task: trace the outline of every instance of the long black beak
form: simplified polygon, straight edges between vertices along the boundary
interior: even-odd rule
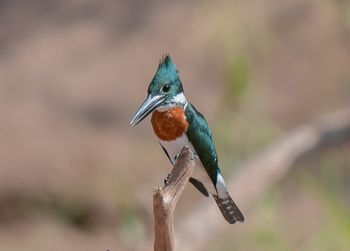
[[[136,126],[139,123],[153,111],[162,104],[166,97],[165,95],[160,95],[154,96],[148,95],[146,99],[142,104],[138,110],[134,115],[130,123],[132,127]]]

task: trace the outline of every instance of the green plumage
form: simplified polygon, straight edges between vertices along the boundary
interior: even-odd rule
[[[185,115],[189,124],[189,127],[186,133],[189,140],[192,144],[203,165],[210,177],[215,186],[217,182],[217,175],[220,171],[218,165],[218,159],[213,140],[211,135],[211,131],[203,115],[196,110],[192,104],[188,104],[185,111]]]
[[[183,92],[183,89],[179,75],[175,65],[172,61],[169,55],[167,55],[163,58],[162,58],[159,65],[155,75],[150,84],[148,90],[148,94],[154,95],[165,94],[167,95],[165,102],[170,102],[172,97],[173,97],[179,93]],[[170,88],[168,92],[164,93],[162,88],[167,84]]]

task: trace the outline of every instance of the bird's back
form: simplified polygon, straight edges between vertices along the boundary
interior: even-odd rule
[[[216,185],[217,179],[217,175],[219,171],[217,154],[213,140],[211,135],[211,131],[203,115],[197,111],[193,105],[189,103],[186,108],[185,113],[189,126],[186,134],[189,140],[192,144],[197,154],[214,185]]]

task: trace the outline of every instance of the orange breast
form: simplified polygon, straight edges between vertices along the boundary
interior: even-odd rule
[[[179,137],[186,132],[188,127],[188,123],[185,116],[184,111],[181,107],[176,107],[163,112],[157,111],[157,110],[152,113],[151,124],[152,122],[153,129],[158,138],[165,141],[170,141],[174,140]]]

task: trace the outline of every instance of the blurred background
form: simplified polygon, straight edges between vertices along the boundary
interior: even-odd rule
[[[170,164],[157,143],[148,120],[133,129],[129,125],[130,118],[146,96],[146,89],[154,74],[162,54],[170,53],[180,72],[187,98],[205,115],[212,129],[224,177],[238,172],[237,166],[294,128],[312,120],[320,115],[348,106],[350,102],[350,0],[319,1],[315,0],[255,1],[113,1],[107,0],[47,1],[1,0],[0,6],[0,250],[23,251],[34,250],[39,251],[50,250],[54,247],[60,250],[144,250],[144,243],[151,243],[153,236],[152,191],[154,186],[161,185],[170,168]],[[298,163],[280,183],[256,202],[255,206],[246,212],[247,222],[230,228],[209,246],[208,250],[350,250],[350,144],[345,144],[319,152]],[[187,214],[200,202],[213,203],[188,186],[177,207],[176,220]]]

